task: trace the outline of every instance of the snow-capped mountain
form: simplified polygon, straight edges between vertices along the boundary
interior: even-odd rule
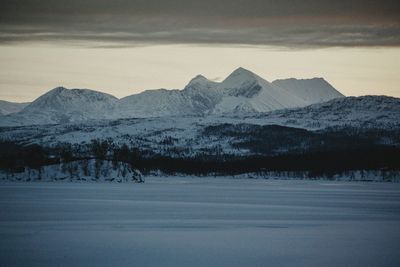
[[[292,95],[294,95],[300,98],[310,105],[311,104],[329,101],[330,100],[336,98],[344,97],[344,95],[342,94],[326,81],[322,78],[304,79],[296,79],[292,78],[290,79],[276,80],[272,82],[272,84],[284,89]]]
[[[113,96],[103,93],[87,89],[67,89],[63,87],[57,87],[41,96],[27,106],[21,111],[17,113],[2,117],[0,121],[0,125],[12,125],[43,124],[55,124],[88,120],[93,119],[104,119],[112,109],[115,103],[118,99]]]
[[[61,87],[56,88],[43,95],[30,104],[21,112],[0,117],[0,126],[12,126],[38,124],[53,124],[99,119],[140,118],[174,116],[181,116],[231,114],[243,114],[265,112],[282,109],[300,107],[344,96],[322,79],[300,80],[289,79],[276,81],[271,83],[250,71],[243,68],[239,68],[234,71],[222,82],[213,82],[203,76],[199,75],[194,78],[181,90],[169,90],[163,89],[149,90],[119,99],[107,94],[86,89],[68,89]]]
[[[19,112],[26,107],[29,103],[17,103],[1,100],[0,101],[0,115],[6,115]]]
[[[294,107],[299,107],[307,105],[307,103],[296,95],[288,93],[287,91],[272,84],[253,73],[243,68],[238,68],[232,73],[222,82],[215,87],[221,92],[222,92],[223,96],[220,102],[214,107],[213,114],[229,113],[233,112],[237,113],[248,112],[265,112],[280,109]]]

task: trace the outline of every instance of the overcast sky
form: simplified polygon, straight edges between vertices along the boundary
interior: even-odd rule
[[[40,94],[56,86],[87,87],[111,93],[119,97],[153,88],[182,88],[192,76],[201,73],[213,79],[221,79],[238,66],[246,67],[269,80],[286,77],[309,78],[315,76],[323,76],[346,95],[377,94],[400,96],[399,82],[400,56],[400,2],[393,0],[374,1],[368,0],[329,1],[325,0],[218,0],[204,0],[200,1],[182,0],[159,1],[151,0],[104,0],[68,1],[46,0],[1,0],[0,8],[0,99],[16,101],[30,101]]]

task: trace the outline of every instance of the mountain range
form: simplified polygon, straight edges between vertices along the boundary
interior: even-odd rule
[[[55,124],[103,119],[140,118],[196,115],[194,116],[236,114],[244,114],[265,112],[289,108],[304,107],[312,104],[325,102],[335,98],[344,97],[341,93],[322,78],[317,78],[300,80],[296,79],[277,80],[271,83],[250,71],[243,68],[239,68],[234,71],[222,82],[211,81],[201,75],[195,77],[181,90],[169,90],[165,89],[149,90],[119,99],[111,95],[87,89],[67,89],[63,87],[58,87],[51,90],[30,103],[20,104],[9,103],[13,108],[4,109],[7,105],[0,103],[0,110],[4,116],[0,116],[0,126],[14,126],[44,124]]]
[[[0,116],[0,179],[26,180],[47,178],[51,180],[64,179],[88,179],[96,181],[104,177],[121,181],[121,174],[127,172],[124,166],[147,173],[158,173],[199,175],[231,175],[249,173],[271,176],[331,177],[344,174],[350,178],[358,173],[362,180],[366,171],[374,178],[379,172],[379,180],[393,181],[399,176],[400,136],[400,99],[386,96],[345,97],[322,78],[301,80],[293,79],[277,80],[271,83],[240,67],[221,82],[214,82],[200,75],[196,76],[182,90],[149,90],[120,99],[108,94],[86,89],[69,89],[58,87],[46,93],[28,105],[0,102],[7,115]]]

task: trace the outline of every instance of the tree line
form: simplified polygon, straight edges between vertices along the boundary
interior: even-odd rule
[[[259,155],[243,156],[219,154],[212,155],[200,154],[184,157],[174,157],[162,155],[144,153],[138,148],[131,148],[125,144],[118,146],[110,140],[93,140],[90,144],[74,146],[70,144],[64,144],[51,148],[38,145],[21,145],[10,142],[0,142],[0,169],[11,172],[23,172],[25,167],[40,171],[43,166],[53,164],[62,164],[78,160],[96,159],[100,164],[101,160],[108,160],[115,163],[120,162],[128,163],[132,169],[137,169],[144,173],[155,171],[160,171],[167,174],[207,175],[211,174],[222,175],[233,175],[254,172],[283,171],[302,172],[306,171],[311,177],[330,176],[352,170],[375,170],[400,171],[400,148],[392,145],[370,144],[366,146],[359,146],[326,150],[306,150],[273,155]]]

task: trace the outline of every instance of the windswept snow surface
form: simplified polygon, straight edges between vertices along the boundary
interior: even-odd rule
[[[0,266],[196,266],[361,266],[400,266],[400,185],[389,183],[353,183],[349,182],[249,180],[218,178],[164,177],[149,177],[144,184],[78,183],[16,183],[0,182]]]

